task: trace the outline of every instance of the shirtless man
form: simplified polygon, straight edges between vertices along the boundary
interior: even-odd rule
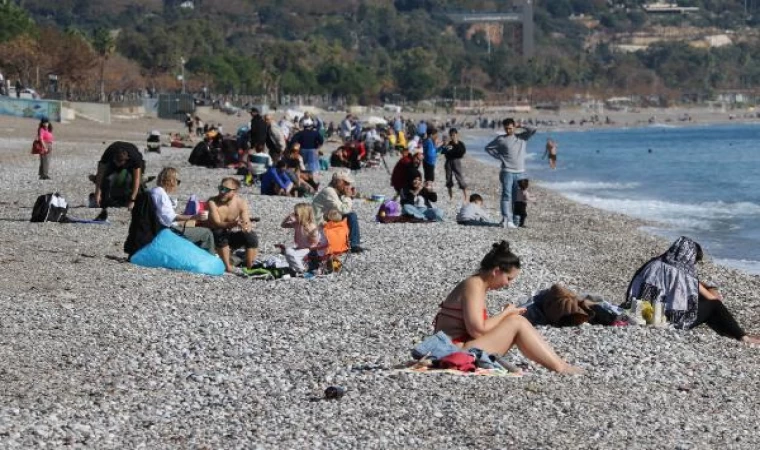
[[[244,274],[251,269],[256,258],[258,246],[258,238],[252,227],[249,208],[247,201],[237,195],[237,191],[240,187],[240,183],[236,178],[228,177],[223,179],[219,187],[219,194],[209,200],[209,225],[213,233],[217,253],[221,258],[225,265],[227,273],[234,271],[230,261],[231,249],[245,247],[245,258],[246,268],[242,270]]]

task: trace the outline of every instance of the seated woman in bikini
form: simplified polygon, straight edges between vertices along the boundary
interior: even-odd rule
[[[501,355],[507,353],[515,344],[526,357],[551,370],[562,373],[574,374],[583,373],[582,369],[569,364],[559,357],[533,326],[522,315],[526,310],[510,304],[499,314],[488,317],[485,302],[487,291],[508,287],[520,272],[520,259],[510,251],[509,243],[505,241],[497,242],[481,262],[479,271],[457,285],[441,305],[435,320],[435,331],[444,331],[454,343],[465,348],[478,348],[489,353]]]

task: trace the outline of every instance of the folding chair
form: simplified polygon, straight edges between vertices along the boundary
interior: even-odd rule
[[[347,218],[339,222],[326,222],[323,226],[323,233],[327,242],[325,246],[320,249],[325,253],[319,257],[319,267],[323,272],[330,273],[334,273],[343,270],[347,270],[346,265],[350,256],[349,230]]]

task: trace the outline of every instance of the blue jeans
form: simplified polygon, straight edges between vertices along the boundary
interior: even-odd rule
[[[302,156],[306,172],[318,174],[320,170],[320,164],[319,157],[317,149],[300,149],[300,155]]]
[[[359,226],[358,217],[355,212],[351,212],[343,215],[343,218],[347,219],[349,230],[349,243],[351,248],[360,246],[361,241],[360,236],[360,231]]]
[[[443,221],[443,214],[441,210],[437,208],[427,208],[419,207],[409,204],[405,204],[403,207],[403,212],[405,215],[409,215],[422,220],[433,221]]]
[[[525,172],[515,173],[503,170],[500,173],[500,180],[502,185],[501,206],[501,214],[503,219],[515,223],[513,215],[513,209],[512,204],[517,192],[518,186],[517,182],[522,179],[526,179]]]

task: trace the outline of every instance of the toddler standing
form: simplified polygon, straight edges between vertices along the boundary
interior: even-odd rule
[[[513,206],[513,213],[515,217],[515,224],[519,227],[524,227],[527,216],[527,203],[533,201],[533,198],[529,191],[529,179],[522,179],[517,181],[518,187]]]

